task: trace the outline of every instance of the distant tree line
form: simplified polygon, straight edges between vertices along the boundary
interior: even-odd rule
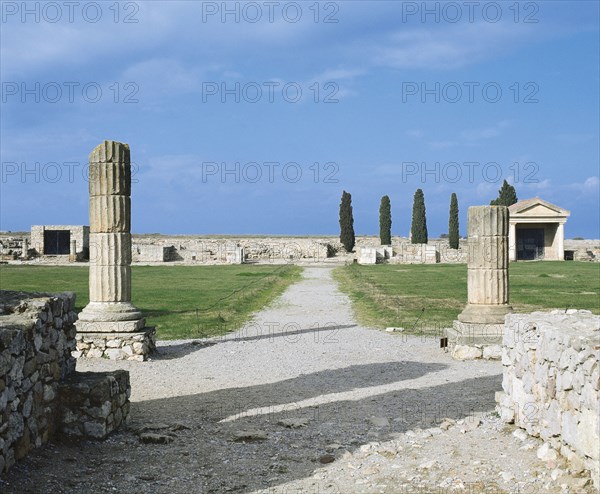
[[[411,230],[410,237],[413,244],[428,243],[428,234],[426,216],[425,198],[423,192],[420,188],[415,191],[413,199]],[[340,230],[340,240],[347,252],[352,252],[355,245],[355,236],[351,194],[343,190],[340,206],[339,216]],[[381,199],[379,210],[380,245],[391,245],[392,228],[391,202],[388,195],[384,195]],[[450,198],[448,233],[441,236],[448,238],[450,248],[458,250],[460,237],[459,228],[459,210],[457,194],[453,192]],[[510,206],[518,201],[515,188],[505,180],[498,192],[498,197],[490,202],[490,205],[497,205]]]

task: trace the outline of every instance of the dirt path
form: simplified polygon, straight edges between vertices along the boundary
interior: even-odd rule
[[[16,466],[0,484],[1,492],[126,492],[130,493],[281,492],[391,492],[515,492],[519,484],[523,492],[564,492],[560,483],[571,486],[585,482],[566,475],[557,464],[556,481],[551,480],[546,466],[536,459],[537,441],[516,437],[494,415],[494,392],[501,389],[501,365],[497,362],[456,362],[440,349],[438,340],[393,335],[355,325],[348,298],[339,292],[328,267],[307,267],[302,281],[290,287],[271,307],[257,314],[252,323],[227,337],[211,340],[162,342],[159,356],[148,362],[79,361],[78,371],[124,368],[130,371],[133,390],[129,430],[121,431],[103,442],[54,443],[32,454]],[[172,442],[165,444],[142,444],[136,432],[142,429],[153,431]]]

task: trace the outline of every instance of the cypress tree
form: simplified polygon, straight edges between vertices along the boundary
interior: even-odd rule
[[[351,194],[343,190],[343,192],[341,200],[339,216],[340,230],[340,240],[347,252],[352,252],[355,244],[355,235],[353,225],[353,216],[351,200]]]
[[[449,244],[450,248],[455,249],[459,249],[459,220],[458,216],[459,210],[457,197],[455,193],[452,193],[451,198],[450,204],[449,221],[449,228],[448,232],[449,236]]]
[[[428,243],[428,235],[426,221],[426,213],[423,190],[417,188],[414,197],[412,216],[411,237],[411,241],[413,244]]]
[[[504,206],[510,206],[516,203],[518,200],[514,186],[511,185],[504,179],[503,184],[499,190],[498,198],[491,201],[489,205]]]
[[[391,214],[391,205],[389,197],[386,195],[381,198],[381,201],[379,211],[380,233],[380,237],[381,245],[391,245],[391,227],[392,223]]]

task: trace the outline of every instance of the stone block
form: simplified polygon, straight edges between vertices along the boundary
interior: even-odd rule
[[[98,266],[119,265],[130,266],[132,259],[132,253],[131,236],[129,232],[124,233],[91,233],[89,243],[89,257],[90,263]]]
[[[483,357],[483,352],[482,348],[477,347],[473,346],[463,345],[454,345],[452,352],[452,357],[457,360],[468,360],[479,359]]]
[[[127,196],[131,196],[131,175],[130,164],[122,162],[118,163],[95,163],[89,162],[89,196],[96,196],[121,195]]]

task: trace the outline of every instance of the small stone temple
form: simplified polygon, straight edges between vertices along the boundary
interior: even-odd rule
[[[36,251],[36,255],[43,256],[64,256],[68,257],[72,260],[87,260],[88,255],[90,230],[89,226],[76,225],[32,225],[31,230],[30,244],[28,247]]]
[[[77,323],[77,356],[104,357],[112,359],[144,360],[155,348],[155,328],[145,326],[145,319],[142,314],[131,302],[131,198],[131,175],[130,150],[129,145],[113,141],[105,141],[93,150],[89,157],[90,250],[89,293],[89,303],[79,315]]]
[[[564,225],[571,213],[570,212],[537,197],[534,198],[520,201],[509,207],[509,257],[510,261],[525,260],[564,260]]]

